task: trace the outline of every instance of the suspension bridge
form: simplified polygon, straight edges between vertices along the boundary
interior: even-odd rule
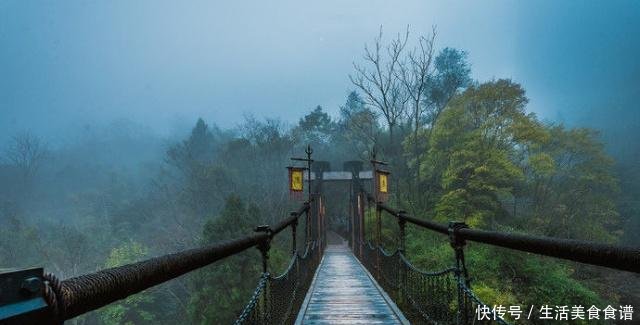
[[[363,162],[347,162],[341,172],[330,172],[327,164],[316,162],[312,177],[311,153],[308,149],[307,158],[293,158],[307,163],[307,168],[289,168],[290,186],[294,192],[302,191],[303,171],[307,170],[308,196],[298,209],[275,225],[256,225],[255,231],[243,237],[62,280],[37,268],[0,273],[0,324],[58,324],[236,254],[256,247],[261,252],[262,274],[256,281],[255,290],[244,306],[238,306],[237,324],[466,324],[490,323],[507,324],[513,320],[494,315],[483,319],[478,317],[478,309],[486,304],[474,294],[470,271],[465,264],[465,245],[469,241],[625,271],[640,273],[640,248],[617,246],[591,242],[471,229],[462,222],[438,223],[414,216],[384,204],[388,194],[387,171],[380,168],[385,163],[372,159],[372,170],[362,171]],[[413,265],[406,255],[405,237],[408,226],[446,236],[451,246],[451,266],[442,270],[423,270]],[[324,195],[325,187],[333,182],[346,184],[344,196],[349,199],[346,231],[341,238],[329,229],[325,207],[331,204]],[[269,268],[269,256],[272,240],[277,236],[285,236],[289,229],[292,244],[290,261],[284,273],[273,275]],[[397,237],[393,250],[384,249],[382,241],[382,218],[390,218],[395,221]]]

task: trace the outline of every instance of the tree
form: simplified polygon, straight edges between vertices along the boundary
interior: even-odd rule
[[[566,129],[561,126],[545,126],[536,119],[535,115],[525,113],[525,107],[528,101],[521,86],[509,80],[501,79],[470,87],[451,101],[436,124],[430,139],[430,147],[423,163],[425,179],[438,180],[439,186],[435,210],[437,218],[444,220],[461,219],[472,225],[492,228],[498,225],[525,225],[529,230],[550,236],[596,240],[613,241],[620,235],[614,197],[617,190],[617,183],[612,170],[612,160],[605,154],[602,144],[597,141],[597,134],[587,129]],[[520,214],[516,214],[517,200],[522,201]],[[513,207],[507,211],[507,201],[512,201]]]
[[[10,163],[19,169],[25,181],[27,181],[37,173],[46,157],[47,153],[47,147],[40,138],[28,132],[23,132],[14,136],[5,153],[6,156]]]
[[[143,291],[143,292],[130,296],[118,302],[108,305],[99,311],[101,320],[107,325],[128,324],[126,325],[142,324],[156,321],[156,316],[152,311],[154,305],[155,299],[154,295],[149,291]],[[105,264],[107,268],[115,267],[135,262],[147,256],[149,250],[140,243],[132,241],[113,249],[110,254]]]
[[[231,190],[233,184],[226,169],[216,162],[216,157],[223,146],[221,142],[224,136],[217,127],[210,128],[203,120],[199,118],[187,139],[170,147],[167,151],[167,162],[177,170],[176,174],[181,187],[178,194],[183,204],[192,211],[196,219],[201,220],[205,216],[210,214],[222,205],[224,198]],[[199,227],[202,223],[196,223]]]
[[[535,160],[530,160],[535,170],[530,173],[530,184],[526,195],[531,199],[535,213],[530,222],[531,229],[537,229],[547,235],[568,238],[614,242],[621,234],[618,215],[615,204],[615,199],[618,192],[618,182],[613,172],[613,161],[605,152],[603,145],[598,139],[598,132],[585,128],[567,129],[561,125],[549,126],[550,141],[540,148],[541,153],[534,156]]]
[[[168,162],[175,167],[187,173],[200,165],[205,164],[213,159],[216,146],[214,137],[208,125],[200,117],[192,130],[189,138],[184,141],[169,148],[167,152]]]
[[[434,125],[439,115],[453,97],[457,94],[459,89],[467,87],[471,84],[470,69],[467,60],[467,53],[464,51],[447,47],[442,49],[435,59],[434,63],[436,72],[430,85],[429,94],[425,105],[431,108],[429,119],[432,127]]]
[[[394,129],[398,124],[401,117],[405,111],[405,106],[407,99],[403,84],[398,77],[400,73],[401,67],[400,62],[406,46],[409,34],[408,27],[404,36],[399,35],[390,42],[383,51],[382,38],[382,28],[381,26],[379,34],[374,40],[374,49],[372,50],[366,44],[364,59],[366,67],[354,63],[355,74],[349,76],[350,81],[365,95],[364,100],[366,104],[378,110],[385,119],[388,127],[390,148],[393,148],[394,142]]]
[[[433,59],[435,28],[430,38],[422,38],[420,47],[416,51],[420,59],[408,60],[418,62],[412,65],[419,67],[410,76],[422,82],[404,83],[410,85],[422,83],[424,88],[409,88],[408,93],[417,94],[410,96],[412,100],[414,117],[410,119],[414,122],[412,135],[405,138],[403,145],[409,168],[413,169],[410,175],[414,177],[412,181],[414,188],[413,193],[421,193],[421,195],[410,195],[408,200],[414,208],[425,207],[431,204],[431,200],[438,195],[441,172],[427,172],[427,177],[423,177],[425,170],[442,169],[442,166],[438,167],[429,155],[431,140],[440,116],[452,99],[463,89],[471,84],[470,71],[466,52],[448,47],[441,50],[437,56]],[[423,163],[429,164],[423,168]]]
[[[514,142],[525,142],[521,135],[522,125],[530,125],[530,116],[525,115],[524,108],[527,102],[523,89],[519,85],[508,80],[498,80],[470,87],[452,103],[436,126],[431,143],[431,153],[440,162],[431,166],[442,166],[441,177],[443,193],[436,207],[438,217],[446,220],[453,218],[464,220],[475,226],[490,224],[503,213],[500,198],[504,193],[511,193],[514,185],[523,177],[521,168],[513,161]]]
[[[436,32],[434,27],[430,36],[420,36],[418,40],[418,45],[408,53],[406,60],[400,61],[399,64],[398,78],[404,87],[410,103],[409,117],[413,124],[413,129],[416,135],[420,127],[423,119],[422,115],[426,107],[425,102],[429,100],[429,90],[435,87],[431,84],[434,82],[432,74],[432,65]]]
[[[335,140],[339,139],[345,143],[348,148],[346,152],[352,153],[354,152],[358,153],[358,159],[366,160],[368,156],[363,154],[369,150],[378,143],[380,128],[377,115],[365,105],[360,96],[356,91],[350,92],[344,105],[340,107],[340,119],[338,123],[338,128]]]
[[[257,249],[230,257],[210,268],[199,272],[192,280],[193,292],[189,306],[190,315],[194,324],[226,324],[233,323],[244,307],[256,285],[258,277],[261,272]],[[203,229],[201,245],[208,244],[227,239],[237,238],[251,232],[255,226],[261,224],[260,211],[256,205],[247,205],[239,196],[231,195],[226,199],[224,208],[218,217],[208,220]]]
[[[432,86],[433,79],[432,72],[432,62],[434,50],[434,42],[436,35],[435,26],[431,35],[427,37],[421,36],[418,41],[418,46],[409,53],[406,62],[399,62],[400,72],[398,77],[404,86],[410,105],[409,119],[413,121],[413,140],[414,157],[419,156],[420,146],[416,140],[420,129],[424,111],[427,106],[423,103],[427,101],[428,91]],[[420,159],[415,159],[416,164],[414,165],[416,180],[420,178]]]
[[[336,124],[332,121],[330,116],[325,112],[323,110],[321,106],[317,106],[313,111],[301,118],[297,126],[291,131],[296,138],[297,142],[302,143],[310,144],[315,147],[320,146],[325,146],[329,144]]]

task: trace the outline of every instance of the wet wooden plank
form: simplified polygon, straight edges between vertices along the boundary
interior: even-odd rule
[[[328,245],[312,287],[297,323],[312,325],[320,324],[402,324],[406,322],[391,305],[379,288],[345,245]]]

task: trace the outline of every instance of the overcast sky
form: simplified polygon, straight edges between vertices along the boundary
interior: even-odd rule
[[[0,0],[0,140],[20,130],[29,129],[45,137],[63,134],[67,129],[86,124],[103,124],[115,119],[128,118],[163,134],[191,124],[200,116],[223,127],[233,127],[243,119],[243,113],[294,121],[318,104],[335,114],[352,87],[348,79],[353,62],[361,59],[364,43],[373,40],[381,24],[387,36],[400,32],[409,24],[414,37],[429,32],[433,24],[438,26],[438,47],[451,46],[468,51],[474,78],[481,80],[507,77],[523,84],[531,101],[528,108],[546,119],[575,123],[597,124],[608,117],[607,124],[619,124],[627,128],[639,127],[640,63],[640,1],[464,1],[421,1],[338,0],[302,1],[46,1]]]

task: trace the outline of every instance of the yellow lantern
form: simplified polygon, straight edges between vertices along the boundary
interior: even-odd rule
[[[302,198],[304,191],[304,168],[298,167],[287,167],[289,174],[289,188],[290,194],[292,198],[298,199]]]
[[[378,176],[379,188],[379,192],[382,193],[388,193],[388,175],[383,173],[379,173]]]
[[[387,200],[389,191],[389,178],[390,172],[383,170],[375,170],[375,176],[374,180],[376,192],[376,197],[378,202],[384,202]]]

